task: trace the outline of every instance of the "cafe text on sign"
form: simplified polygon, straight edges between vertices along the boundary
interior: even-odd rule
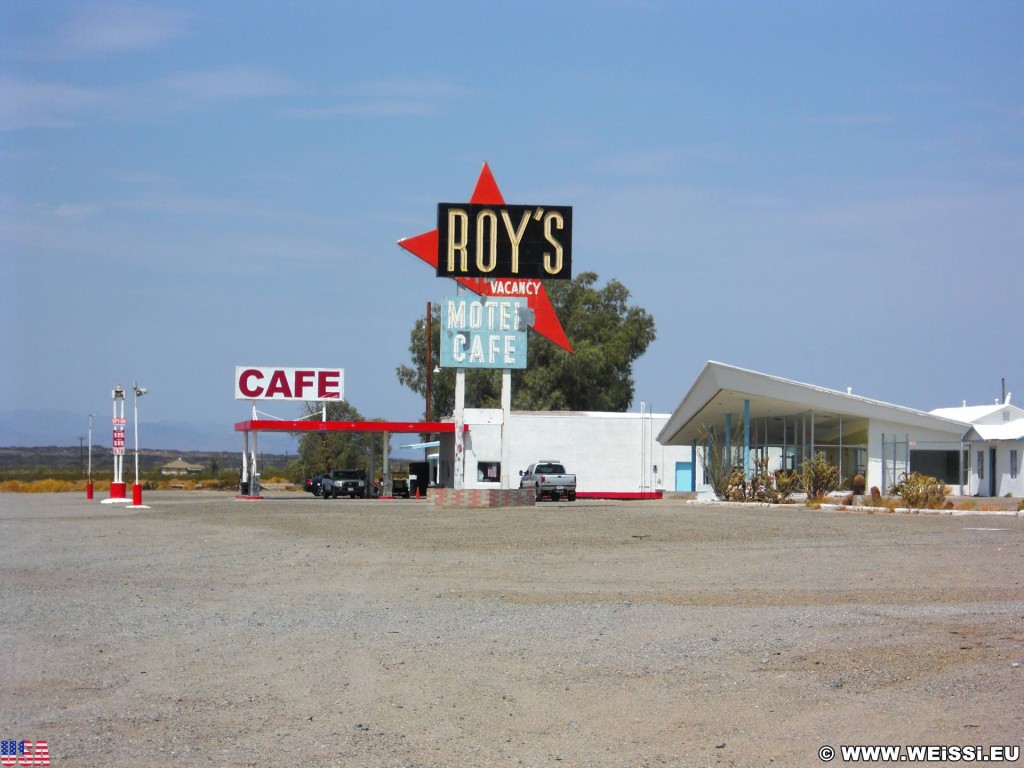
[[[344,400],[344,369],[256,367],[236,366],[235,379],[235,399],[316,401],[321,400]]]
[[[526,298],[457,296],[442,299],[442,322],[441,366],[457,368],[520,369],[527,367],[527,320],[529,312]]]
[[[554,279],[571,279],[572,206],[497,205],[439,203],[437,216],[439,254],[436,273],[438,277],[472,277]]]

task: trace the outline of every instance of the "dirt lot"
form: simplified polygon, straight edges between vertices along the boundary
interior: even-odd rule
[[[1024,727],[1024,519],[1013,515],[903,515],[690,505],[680,502],[578,502],[519,509],[460,511],[436,509],[426,501],[323,501],[301,493],[279,493],[260,502],[238,502],[226,493],[164,492],[147,494],[143,512],[63,495],[0,494],[0,572],[2,667],[1,738],[48,740],[53,766],[460,766],[820,766],[818,747],[858,744],[1023,745]]]

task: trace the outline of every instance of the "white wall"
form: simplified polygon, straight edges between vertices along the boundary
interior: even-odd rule
[[[959,450],[959,437],[944,431],[909,427],[903,424],[872,419],[869,423],[868,468],[866,479],[867,488],[878,487],[883,494],[888,492],[883,475],[883,437],[889,445],[885,458],[886,464],[892,472],[891,444],[894,439],[902,442],[911,441],[910,450]],[[958,491],[961,486],[957,485],[953,487]],[[903,453],[898,458],[903,459]]]
[[[1024,497],[1024,441],[987,441],[985,442],[974,442],[964,446],[969,450],[970,469],[968,495],[989,497],[991,472],[990,459],[990,449],[996,448],[996,481],[995,496],[1004,496],[1008,494],[1015,497]],[[979,479],[978,472],[977,455],[980,450],[984,455],[984,477]],[[1011,453],[1014,449],[1017,453],[1017,478],[1011,477]]]
[[[510,427],[510,487],[518,488],[520,470],[541,459],[561,460],[568,472],[577,474],[577,490],[581,493],[641,493],[659,490],[674,490],[676,462],[691,461],[690,447],[659,445],[655,437],[669,418],[669,414],[609,413],[598,412],[512,412]],[[499,484],[477,481],[477,462],[499,462],[501,458],[501,411],[496,409],[466,409],[465,419],[470,429],[466,439],[466,488],[495,488]]]

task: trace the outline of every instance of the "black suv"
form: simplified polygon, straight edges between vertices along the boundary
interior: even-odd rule
[[[322,486],[325,475],[316,475],[318,476],[306,478],[304,486],[304,490],[316,496],[321,496],[322,492]]]

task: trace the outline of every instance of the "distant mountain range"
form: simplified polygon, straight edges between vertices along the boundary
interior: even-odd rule
[[[54,409],[0,411],[0,447],[77,446],[88,441],[88,417],[82,414]],[[243,435],[233,430],[233,423],[211,425],[203,422],[140,422],[140,448],[180,451],[225,451],[242,453]],[[297,453],[297,442],[290,434],[265,432],[259,434],[258,445],[260,452],[280,454]],[[112,440],[109,414],[93,417],[92,443],[94,448],[110,448]],[[130,422],[126,432],[126,448],[133,448],[134,434]]]

